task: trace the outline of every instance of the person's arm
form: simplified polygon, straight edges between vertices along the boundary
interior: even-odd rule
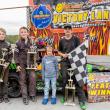
[[[56,74],[58,74],[59,70],[58,65],[58,61],[56,57],[55,59],[55,64]]]
[[[68,56],[68,54],[63,54],[63,53],[59,51],[58,54],[64,58],[67,58]]]
[[[42,60],[42,80],[44,80],[45,72],[45,68],[44,57]]]
[[[18,43],[16,43],[16,46],[14,52],[14,59],[17,66],[21,65],[20,64],[19,57],[19,51],[20,51]]]
[[[9,44],[8,49],[8,58],[7,62],[10,63],[11,63],[13,56],[12,47],[11,49],[11,44]]]
[[[6,54],[7,58],[5,60],[5,64],[3,68],[4,70],[8,68],[10,63],[11,63],[13,55],[12,49],[11,48],[11,44],[7,42],[7,46],[8,44],[7,49],[7,56]]]
[[[21,71],[22,67],[21,69],[19,57],[19,51],[20,51],[18,43],[16,43],[16,46],[14,52],[14,59],[17,66],[16,69],[17,72]]]

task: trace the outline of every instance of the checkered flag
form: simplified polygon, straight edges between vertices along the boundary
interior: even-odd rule
[[[86,84],[87,79],[86,68],[86,51],[88,47],[88,40],[87,40],[84,42],[71,52],[68,54],[68,57],[72,68],[73,68],[76,80],[78,81],[79,86],[84,86],[82,85]]]
[[[45,40],[45,42],[49,45],[53,46],[53,38],[49,37],[46,37]]]

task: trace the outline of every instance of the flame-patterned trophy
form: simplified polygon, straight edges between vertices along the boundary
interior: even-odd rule
[[[3,48],[1,49],[2,53],[2,58],[0,60],[0,65],[2,68],[2,70],[0,72],[0,82],[3,82],[4,72],[4,67],[6,67],[7,63],[5,61],[5,57],[7,53],[8,50],[5,48]]]
[[[75,105],[74,100],[75,102],[75,87],[73,83],[72,77],[74,73],[73,69],[71,68],[69,69],[68,70],[68,74],[70,77],[70,79],[68,79],[68,84],[66,84],[65,91],[65,101],[64,105],[71,105],[71,106]],[[71,97],[71,95],[72,95],[72,96]]]

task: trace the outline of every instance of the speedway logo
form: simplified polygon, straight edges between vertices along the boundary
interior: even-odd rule
[[[49,26],[52,21],[52,16],[51,12],[48,8],[47,9],[45,5],[40,5],[38,8],[33,11],[31,18],[32,22],[35,27],[39,29],[43,29]]]

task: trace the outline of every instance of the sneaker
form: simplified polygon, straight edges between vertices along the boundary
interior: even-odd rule
[[[30,96],[30,100],[33,102],[37,101],[36,100],[35,96]]]
[[[63,105],[65,101],[65,100],[64,96],[63,98],[62,96],[61,100],[60,100]]]
[[[51,98],[51,104],[56,104],[56,98]]]
[[[86,110],[87,106],[86,108],[85,102],[81,102],[79,103],[81,110]]]
[[[3,98],[1,96],[0,101],[1,104],[3,102]]]
[[[44,98],[42,102],[43,105],[46,105],[48,102],[48,98]]]
[[[5,103],[8,103],[9,101],[9,99],[7,95],[4,95],[3,99]]]
[[[23,98],[23,102],[26,106],[27,104],[28,106],[29,102],[28,98]]]

